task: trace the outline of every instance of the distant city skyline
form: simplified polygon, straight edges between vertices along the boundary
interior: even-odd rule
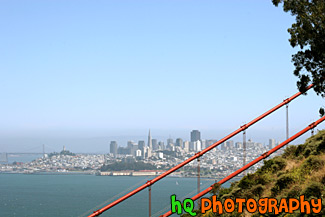
[[[151,136],[151,131],[149,128],[148,139],[147,143],[142,140],[137,141],[129,140],[126,147],[122,144],[120,145],[115,141],[111,141],[109,151],[111,157],[115,158],[119,158],[132,157],[141,160],[159,159],[163,160],[164,158],[165,151],[170,151],[176,155],[174,156],[185,156],[188,154],[192,154],[203,150],[212,145],[218,141],[218,139],[209,139],[211,140],[201,138],[201,132],[198,130],[192,130],[190,133],[190,138],[189,140],[178,138],[175,140],[169,137],[167,140],[165,146],[165,141],[159,141]],[[225,151],[230,150],[236,152],[242,152],[247,149],[254,150],[269,150],[273,148],[280,143],[273,138],[268,139],[268,144],[263,143],[249,139],[244,142],[242,139],[241,142],[234,142],[234,140],[230,139],[218,145],[215,150],[217,151],[220,150]]]
[[[22,143],[26,145],[22,148],[18,148],[14,146],[8,146],[4,148],[1,152],[42,152],[42,145],[45,144],[45,148],[46,152],[61,151],[63,145],[69,150],[73,152],[80,153],[109,153],[110,151],[111,143],[116,143],[116,147],[128,147],[128,143],[131,141],[136,143],[140,142],[144,142],[145,146],[148,146],[148,135],[144,135],[142,136],[114,136],[108,137],[86,138],[81,139],[65,138],[56,138],[54,142],[50,140],[46,139],[39,140],[38,143],[34,143],[34,139],[22,138]],[[154,145],[154,143],[168,145],[169,138],[173,144],[177,144],[177,140],[180,139],[183,143],[187,141],[190,142],[191,138],[190,132],[192,132],[191,130],[187,131],[187,135],[181,134],[173,136],[169,135],[162,136],[158,134],[157,136],[155,131],[150,130],[150,133],[155,135],[151,137]],[[248,130],[247,137],[247,142],[249,139],[262,144],[268,148],[271,140],[277,143],[285,140],[285,132],[282,133],[282,137],[269,137],[266,135],[258,135],[259,133],[253,130]],[[214,134],[210,134],[213,136],[205,136],[206,134],[204,131],[202,135],[201,140],[205,141],[210,140],[219,140],[230,133],[232,133],[228,130],[227,133],[219,137],[213,137]],[[290,144],[299,144],[303,143],[305,139],[309,137],[311,132],[308,132]],[[243,138],[241,133],[227,141],[231,141],[234,144],[238,142],[241,143]],[[219,132],[214,135],[221,135]],[[43,140],[43,143],[39,142]],[[139,143],[139,147],[141,146]]]

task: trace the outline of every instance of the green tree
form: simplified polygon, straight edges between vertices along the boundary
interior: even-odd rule
[[[283,2],[283,10],[286,12],[291,12],[292,15],[295,16],[296,20],[288,30],[291,36],[289,40],[292,47],[300,46],[300,50],[296,54],[292,55],[292,61],[295,67],[294,73],[299,79],[297,83],[298,88],[301,92],[305,92],[307,87],[310,82],[314,84],[313,88],[315,92],[323,97],[325,97],[325,55],[325,0],[272,0],[273,4],[276,6]],[[322,108],[320,112],[324,114],[324,110]]]

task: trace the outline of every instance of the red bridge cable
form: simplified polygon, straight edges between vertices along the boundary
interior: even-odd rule
[[[249,163],[243,167],[239,169],[230,175],[219,181],[217,184],[222,184],[228,181],[257,163],[262,160],[266,158],[273,153],[277,151],[281,148],[302,135],[308,131],[314,128],[319,124],[325,120],[325,116],[324,116],[318,120],[294,135],[267,152],[266,152],[259,157]],[[192,200],[196,200],[198,199],[212,190],[215,183],[208,188],[196,195],[191,198]],[[172,214],[171,210],[163,215],[160,216],[162,217],[166,217],[171,215]]]
[[[209,151],[214,148],[246,129],[262,119],[290,102],[302,94],[300,91],[292,96],[286,99],[281,103],[271,109],[253,120],[246,124],[242,126],[238,129],[233,132],[205,149],[197,153],[191,157],[179,164],[167,171],[153,179],[149,181],[145,184],[139,187],[113,202],[98,210],[93,212],[92,214],[87,217],[93,217],[98,216],[107,210],[120,203],[126,199],[132,196],[146,188],[152,185],[156,182],[177,170]],[[307,91],[313,87],[313,83],[307,87],[306,91]]]

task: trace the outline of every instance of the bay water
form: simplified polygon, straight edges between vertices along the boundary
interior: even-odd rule
[[[94,211],[115,200],[141,185],[154,177],[113,176],[77,175],[63,175],[7,174],[0,174],[0,217],[7,217],[82,217],[87,216]],[[159,216],[170,210],[170,195],[175,194],[178,200],[189,198],[197,193],[197,178],[190,178],[168,177],[152,185],[152,217]],[[101,216],[122,217],[143,217],[148,216],[148,188],[126,200],[120,204],[103,213]],[[212,179],[205,179],[201,178],[201,190],[205,189],[216,181]],[[231,183],[225,183],[222,187],[228,187]]]

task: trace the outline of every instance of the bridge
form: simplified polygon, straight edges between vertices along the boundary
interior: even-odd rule
[[[43,145],[30,148],[29,149],[18,152],[0,152],[0,162],[2,162],[7,163],[10,156],[11,157],[19,155],[42,155],[50,153],[45,151],[45,147],[47,147],[47,149],[53,150],[55,149],[47,145],[43,144]],[[43,151],[40,151],[41,150]]]
[[[197,160],[197,194],[190,199],[196,200],[208,193],[212,190],[215,185],[221,185],[242,173],[245,173],[245,171],[254,165],[266,158],[305,133],[310,130],[313,136],[314,130],[317,125],[321,123],[325,120],[325,116],[310,124],[305,128],[293,135],[294,136],[289,137],[289,129],[288,106],[290,102],[298,97],[304,93],[299,92],[286,99],[282,102],[259,116],[248,123],[241,126],[236,130],[218,141],[205,149],[196,153],[196,154],[179,164],[160,175],[148,181],[139,187],[131,191],[123,196],[108,204],[100,209],[93,211],[94,212],[87,217],[93,217],[101,215],[101,214],[140,192],[148,188],[148,216],[152,217],[151,202],[151,190],[155,183],[173,173],[179,169],[190,163],[195,160]],[[201,191],[200,186],[200,160],[203,155],[212,150],[221,144],[242,132],[243,138],[243,167],[227,176],[218,182],[214,183],[211,183],[211,186]],[[281,107],[285,106],[286,110],[286,140],[270,150],[264,153],[260,156],[252,161],[246,164],[246,132],[248,128],[260,121],[264,118],[281,108]],[[159,217],[166,217],[172,215],[172,211],[169,211]],[[313,86],[313,84],[308,86],[306,91],[310,90]]]
[[[43,155],[46,153],[36,152],[3,152],[1,153],[0,154],[0,162],[4,163],[8,163],[10,157],[14,157],[24,155],[26,156],[31,155]]]

